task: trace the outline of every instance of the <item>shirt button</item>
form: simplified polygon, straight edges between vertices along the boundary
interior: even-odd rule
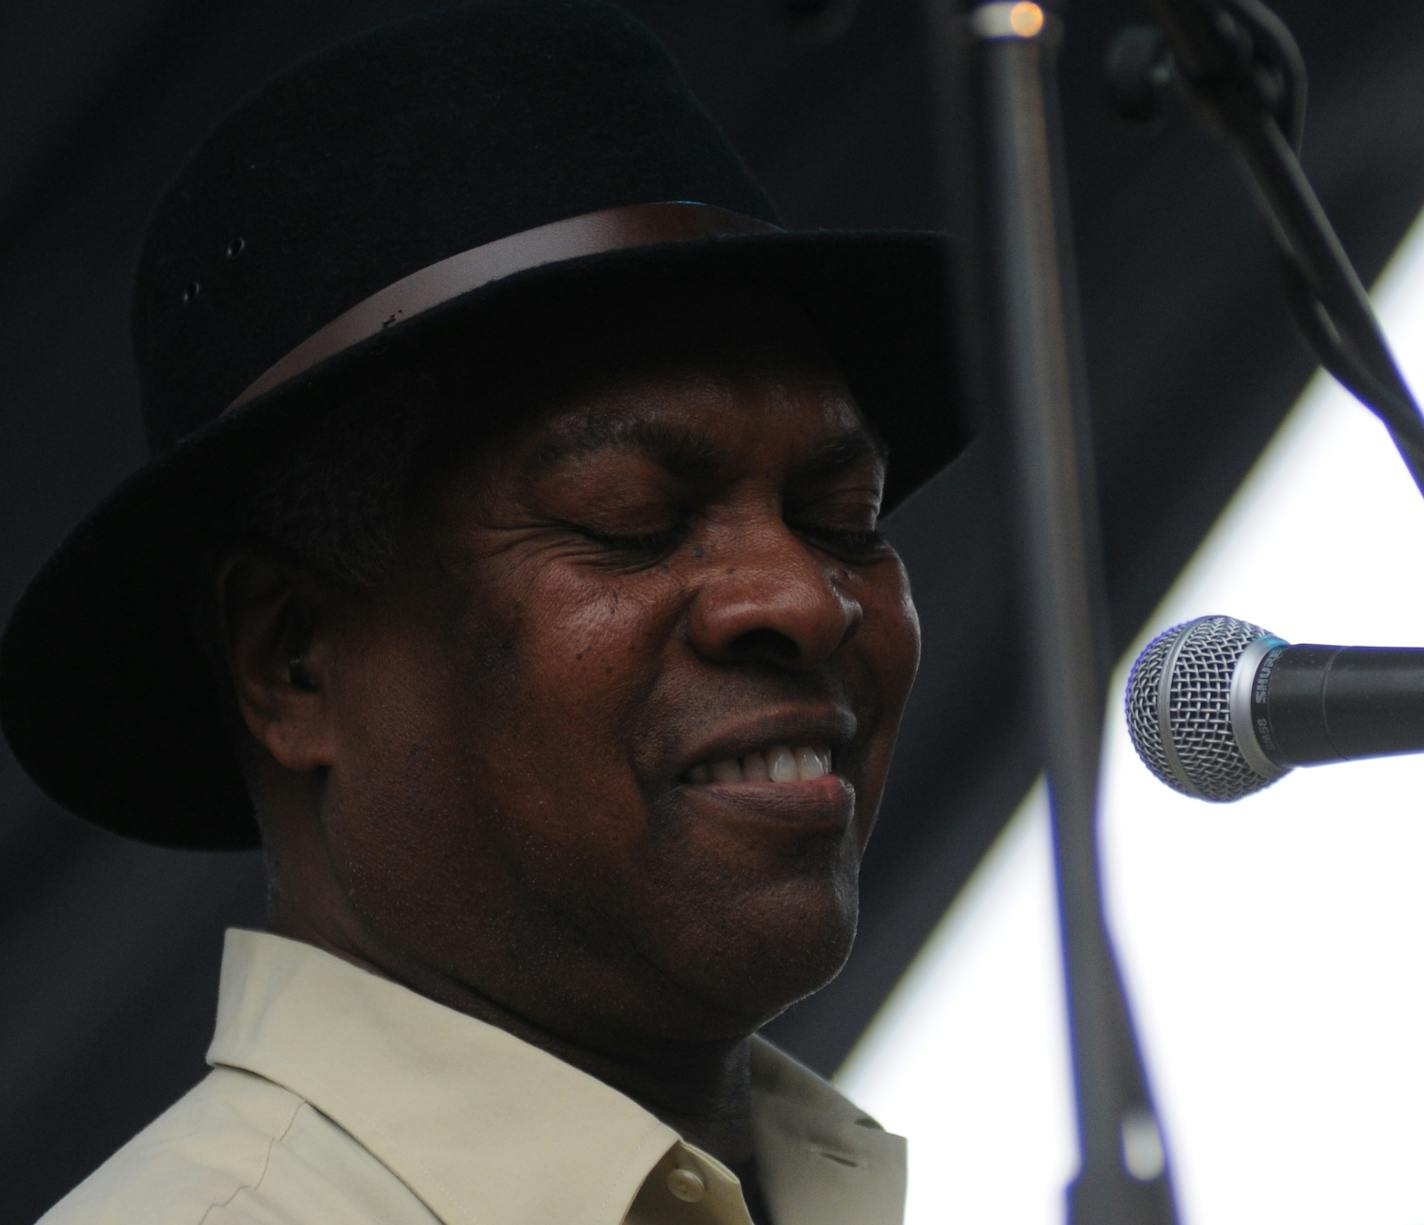
[[[687,1203],[697,1203],[706,1195],[706,1184],[698,1173],[690,1169],[679,1167],[669,1172],[666,1182],[669,1192],[676,1198]]]

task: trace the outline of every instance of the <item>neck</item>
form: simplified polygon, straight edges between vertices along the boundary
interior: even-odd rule
[[[601,1027],[597,1041],[585,1034],[558,1032],[508,1008],[464,983],[456,984],[443,976],[393,973],[363,953],[358,942],[337,938],[276,912],[270,926],[275,933],[313,945],[356,966],[390,980],[502,1030],[545,1051],[626,1095],[679,1134],[682,1139],[730,1165],[747,1162],[753,1153],[750,1119],[750,1037],[713,1040],[680,1040],[630,1031],[614,1032]]]

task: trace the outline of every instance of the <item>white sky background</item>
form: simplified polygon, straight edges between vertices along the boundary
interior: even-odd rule
[[[1424,1207],[1424,756],[1296,770],[1264,793],[1229,806],[1179,797],[1146,773],[1127,740],[1119,707],[1128,665],[1154,633],[1193,616],[1222,613],[1250,620],[1293,642],[1424,646],[1424,507],[1382,426],[1326,376],[1318,376],[1182,578],[1146,623],[1113,682],[1105,758],[1103,832],[1110,914],[1168,1136],[1184,1225],[1422,1225]],[[1046,816],[1040,787],[1012,822],[837,1079],[850,1096],[911,1142],[909,1225],[1057,1225],[1065,1219],[1062,1192],[1076,1165]],[[1397,357],[1417,396],[1424,393],[1424,223],[1422,219],[1373,294]]]

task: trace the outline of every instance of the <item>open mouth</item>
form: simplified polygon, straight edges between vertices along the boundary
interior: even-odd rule
[[[826,745],[774,745],[765,750],[694,766],[687,772],[686,781],[693,784],[752,782],[793,783],[817,781],[833,771],[832,749]]]

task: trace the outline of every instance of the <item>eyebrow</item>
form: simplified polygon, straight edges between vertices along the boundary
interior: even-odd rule
[[[633,451],[648,455],[671,472],[697,480],[711,479],[722,466],[726,458],[722,450],[710,440],[678,424],[603,409],[566,417],[558,422],[528,460],[526,469],[533,475],[539,475],[562,463],[602,451]]]
[[[866,426],[861,425],[828,438],[816,446],[811,453],[795,466],[795,475],[804,480],[830,476],[860,464],[869,462],[877,468],[882,477],[888,463],[888,446]]]
[[[730,455],[711,439],[680,424],[641,416],[624,415],[604,409],[562,419],[528,459],[525,469],[529,475],[538,476],[562,463],[602,451],[640,452],[676,476],[699,482],[712,480],[729,465]],[[869,460],[883,471],[888,459],[888,448],[866,425],[859,425],[823,440],[795,465],[794,475],[801,479],[823,478]]]

